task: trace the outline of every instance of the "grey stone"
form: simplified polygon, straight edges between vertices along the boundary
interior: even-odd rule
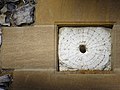
[[[8,3],[7,6],[7,11],[13,12],[17,7],[17,5],[15,3],[11,2],[12,3]]]
[[[19,7],[21,8],[16,9],[14,13],[13,14],[13,20],[16,26],[17,24],[18,26],[24,24],[30,24],[34,22],[34,14],[35,6],[33,5],[28,4],[26,5]]]
[[[7,3],[11,3],[10,2],[16,3],[14,2],[19,2],[21,0],[3,0]]]
[[[5,76],[0,76],[0,83],[5,82],[7,82],[11,81],[10,76],[11,75],[3,75]]]
[[[2,44],[2,29],[0,24],[0,48]]]
[[[3,13],[7,12],[7,5],[6,3],[2,9],[1,8],[1,13]]]
[[[10,26],[10,22],[6,22],[6,15],[2,14],[0,16],[0,24],[4,26]]]
[[[4,7],[5,3],[4,4],[4,0],[0,0],[0,10]]]
[[[8,90],[10,85],[11,84],[13,80],[11,75],[7,74],[9,75],[6,75],[0,76],[0,90]]]
[[[5,23],[11,23],[11,12],[7,12],[6,15],[5,19]]]
[[[35,0],[23,0],[24,4],[29,4],[27,3],[34,4],[35,4]]]
[[[24,2],[23,6],[19,6],[19,7],[18,9],[18,4],[19,4],[21,0],[4,0],[0,0],[0,24],[4,26],[11,26],[9,25],[14,24],[11,22],[14,22],[15,25],[19,25],[17,26],[24,24],[30,24],[34,22],[34,12],[35,8],[34,3],[35,5],[35,0],[22,0]]]

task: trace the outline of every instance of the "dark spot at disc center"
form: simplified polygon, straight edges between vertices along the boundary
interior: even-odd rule
[[[85,53],[86,51],[86,45],[81,45],[80,44],[79,49],[81,53]]]

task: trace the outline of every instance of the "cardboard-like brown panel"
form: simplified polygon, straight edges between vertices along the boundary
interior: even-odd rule
[[[120,1],[118,0],[103,0],[105,1],[99,0],[37,0],[36,9],[36,20],[35,24],[38,25],[45,24],[53,24],[58,21],[63,22],[103,22],[108,21],[113,22],[120,22],[120,5]]]
[[[54,52],[54,26],[48,26],[48,27],[41,26],[39,27],[18,27],[4,28],[3,31],[3,44],[1,49],[1,53],[2,57],[1,56],[2,62],[2,67],[5,68],[38,68],[54,68]]]
[[[20,72],[16,71],[15,73],[14,71],[14,81],[12,87],[13,87],[12,90],[120,90],[120,84],[119,86],[120,80],[119,75],[109,74],[101,74],[103,75],[99,74],[54,74],[53,71],[44,71],[36,72],[28,71],[30,72],[25,71],[27,72],[22,71]]]
[[[119,60],[120,56],[119,58],[120,54],[120,46],[119,48],[120,44],[120,41],[119,43],[120,37],[120,25],[118,24],[119,25],[114,25],[112,32],[113,37],[111,38],[113,39],[112,42],[113,43],[112,48],[112,59],[113,65],[113,69],[119,69],[120,67],[120,58]]]

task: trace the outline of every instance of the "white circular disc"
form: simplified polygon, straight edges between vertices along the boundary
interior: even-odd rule
[[[111,68],[111,60],[110,62],[111,54],[111,33],[110,35],[111,29],[102,27],[81,27],[77,28],[71,27],[64,27],[59,29],[59,43],[58,47],[59,63],[59,67],[60,71],[73,70],[110,70]]]

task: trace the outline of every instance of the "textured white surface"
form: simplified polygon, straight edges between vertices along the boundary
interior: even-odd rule
[[[77,28],[71,27],[64,27],[59,29],[59,43],[58,47],[59,63],[59,69],[60,71],[73,70],[71,71],[78,70],[110,70],[111,68],[111,33],[110,35],[111,29],[102,27],[81,27]],[[83,54],[80,50],[80,45],[84,45],[86,48],[85,54],[84,52]]]

